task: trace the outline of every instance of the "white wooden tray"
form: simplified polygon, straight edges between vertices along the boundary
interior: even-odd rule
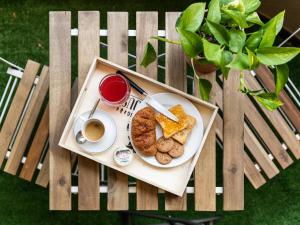
[[[74,107],[69,118],[59,143],[60,146],[71,151],[95,161],[150,184],[169,192],[177,195],[182,196],[198,159],[217,112],[218,108],[215,106],[157,81],[101,58],[96,58],[93,62],[87,76]],[[141,101],[138,94],[132,89],[131,95],[128,101],[121,107],[116,108],[107,106],[101,103],[100,108],[106,111],[117,121],[118,131],[117,138],[114,144],[107,151],[97,154],[89,154],[81,150],[80,146],[76,143],[73,132],[74,121],[78,116],[92,108],[96,100],[99,98],[98,87],[100,80],[107,74],[115,73],[118,70],[122,71],[150,94],[165,92],[175,93],[189,99],[199,111],[203,119],[204,127],[204,132],[202,142],[197,152],[192,159],[177,167],[171,168],[162,168],[154,167],[148,164],[135,155],[132,163],[126,167],[119,167],[113,160],[113,152],[117,147],[129,144],[127,125],[130,118],[135,108]]]

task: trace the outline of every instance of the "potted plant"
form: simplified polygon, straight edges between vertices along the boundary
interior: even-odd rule
[[[208,100],[211,85],[208,80],[201,78],[201,74],[211,72],[219,68],[226,80],[230,69],[236,69],[240,71],[240,91],[255,98],[264,106],[270,110],[274,110],[283,104],[278,97],[280,92],[284,86],[288,79],[288,67],[286,63],[295,57],[300,52],[300,48],[290,47],[273,47],[276,36],[282,29],[285,11],[281,12],[264,24],[256,11],[262,3],[258,0],[211,0],[207,11],[206,4],[201,2],[192,4],[185,9],[179,17],[176,23],[176,30],[181,38],[178,40],[170,40],[156,36],[151,38],[172,44],[181,45],[186,56],[193,68],[195,77],[198,81],[202,100]],[[276,71],[275,82],[276,80],[276,87],[274,92],[267,92],[264,90],[251,90],[245,85],[243,70],[255,70],[261,63]],[[141,62],[142,66],[146,67],[156,59],[157,55],[152,45],[148,42],[144,52],[144,56]]]

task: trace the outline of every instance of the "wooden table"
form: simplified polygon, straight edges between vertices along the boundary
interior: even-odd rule
[[[158,30],[158,12],[136,12],[136,30],[128,30],[128,12],[107,12],[107,30],[100,29],[100,13],[95,11],[78,12],[78,30],[72,30],[73,35],[78,32],[78,88],[74,87],[72,94],[71,87],[71,74],[76,74],[76,71],[71,71],[71,40],[76,42],[76,38],[71,38],[71,12],[50,12],[49,16],[50,26],[50,96],[49,105],[50,109],[49,138],[50,152],[49,156],[50,190],[50,210],[72,210],[71,197],[72,186],[71,171],[78,161],[78,190],[78,210],[100,210],[100,204],[100,198],[106,198],[103,193],[107,193],[107,205],[101,207],[110,210],[129,210],[129,193],[136,193],[136,210],[158,210],[158,197],[164,195],[165,210],[187,210],[187,194],[193,194],[194,209],[198,211],[216,211],[216,193],[223,193],[223,210],[244,210],[244,173],[256,189],[266,182],[265,176],[260,173],[262,169],[269,179],[276,175],[279,171],[276,165],[269,156],[275,158],[284,169],[292,163],[290,156],[281,146],[281,142],[263,118],[251,100],[237,92],[239,81],[237,71],[231,71],[228,79],[223,84],[223,90],[219,83],[223,82],[218,78],[216,83],[216,74],[205,75],[213,82],[213,90],[210,101],[217,104],[223,112],[218,117],[206,143],[195,170],[194,181],[187,189],[183,197],[178,197],[160,190],[140,181],[136,181],[136,186],[130,186],[127,176],[111,169],[107,173],[107,185],[100,185],[99,180],[103,167],[94,162],[82,157],[77,158],[68,151],[59,147],[58,142],[71,109],[72,96],[75,100],[77,90],[80,90],[93,58],[100,55],[100,36],[107,36],[107,51],[108,59],[123,66],[128,66],[128,40],[136,37],[136,70],[154,79],[158,77],[158,65],[157,61],[146,69],[139,66],[143,53],[144,47],[151,36],[160,35],[172,39],[179,39],[174,27],[180,12],[165,12],[165,30]],[[187,91],[187,82],[194,78],[186,76],[186,64],[181,47],[177,45],[166,44],[165,51],[165,82],[181,90]],[[262,110],[270,119],[284,141],[296,158],[300,158],[300,145],[295,136],[279,112],[272,113]],[[216,188],[216,135],[223,143],[223,188]],[[256,87],[260,85],[254,77],[250,76],[247,80],[251,86]],[[158,45],[156,39],[151,41],[157,51]],[[194,82],[194,94],[197,95],[197,82]],[[243,150],[246,144],[247,151]],[[256,163],[250,155],[254,156]],[[260,140],[264,140],[264,146]]]

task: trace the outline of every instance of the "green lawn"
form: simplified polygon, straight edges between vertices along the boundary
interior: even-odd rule
[[[17,1],[1,0],[0,5],[0,56],[5,58],[23,67],[29,58],[48,65],[48,10],[73,10],[73,27],[77,26],[77,10],[101,10],[101,26],[106,28],[106,11],[126,11],[130,12],[130,28],[134,28],[134,17],[135,11],[144,10],[158,10],[160,14],[160,28],[163,28],[164,18],[164,11],[180,11],[193,1],[155,0],[150,1],[140,0],[123,0],[65,1],[39,1],[23,0]],[[296,162],[286,170],[282,172],[258,190],[254,190],[247,180],[245,184],[245,211],[237,212],[222,212],[222,197],[218,196],[218,211],[214,213],[201,213],[191,210],[187,212],[170,213],[168,214],[190,218],[197,218],[206,216],[219,215],[223,216],[223,220],[219,224],[245,225],[252,224],[277,225],[281,224],[288,225],[300,224],[300,181],[299,177],[300,163]],[[108,212],[104,210],[99,212],[48,212],[48,191],[31,183],[26,182],[10,175],[0,172],[0,224],[10,225],[23,224],[122,224],[115,212]],[[300,60],[300,56],[291,63],[291,74],[298,87],[300,87],[300,78],[295,76],[300,72],[298,67]],[[7,78],[4,74],[6,68],[0,63],[0,89],[2,92]],[[73,51],[73,59],[72,74],[76,77],[76,51]],[[106,196],[102,195],[101,206],[106,209]],[[189,197],[188,205],[189,209],[193,208],[193,198]],[[140,224],[146,224],[150,221],[144,219],[136,221]],[[218,164],[221,164],[221,152],[218,150]],[[134,196],[130,196],[132,208],[134,204]],[[163,208],[162,200],[159,207]],[[76,195],[74,201],[76,206]]]

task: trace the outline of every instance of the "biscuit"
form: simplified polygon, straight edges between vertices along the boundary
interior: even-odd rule
[[[155,156],[157,160],[159,163],[164,165],[168,164],[172,161],[172,157],[168,154],[166,153],[162,153],[158,151],[157,152]]]
[[[172,148],[168,153],[171,157],[176,158],[181,157],[179,156],[183,155],[184,151],[184,149],[183,145],[175,141],[174,140],[174,144]]]
[[[188,124],[187,128],[186,128],[181,131],[180,131],[172,136],[172,138],[179,142],[179,143],[184,144],[186,143],[188,136],[192,130],[194,126],[196,123],[196,119],[193,117],[189,115],[187,115],[187,118]]]
[[[157,146],[158,151],[165,153],[169,152],[172,148],[175,141],[171,138],[167,138],[167,139],[162,136],[162,137],[159,138],[156,144]]]

